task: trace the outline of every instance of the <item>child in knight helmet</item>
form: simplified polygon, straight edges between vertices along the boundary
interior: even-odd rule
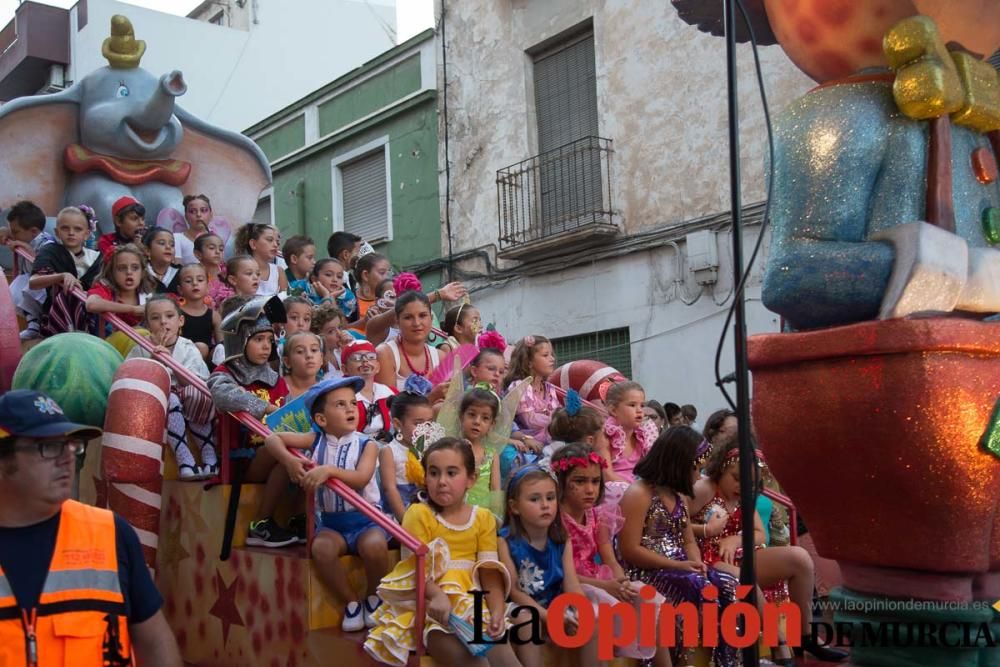
[[[507,487],[505,503],[506,516],[499,540],[499,557],[513,577],[510,599],[518,605],[535,608],[543,629],[548,625],[548,608],[556,596],[563,593],[583,594],[574,565],[573,545],[568,539],[561,520],[557,484],[550,471],[538,465],[530,464],[515,470]],[[542,645],[529,642],[515,645],[515,653],[524,667],[543,667]],[[596,635],[580,650],[579,664],[590,666],[597,664]],[[564,618],[567,633],[578,632],[577,616],[572,609]],[[515,625],[530,621],[529,611],[521,609],[512,620]]]
[[[213,438],[214,406],[211,399],[175,375],[167,368],[171,383],[167,420],[167,439],[174,451],[179,477],[183,482],[209,478],[219,474],[218,459]],[[183,312],[174,300],[165,295],[154,295],[145,303],[145,320],[150,332],[150,338],[159,352],[167,354],[202,380],[208,380],[209,373],[200,351],[191,340],[181,335],[185,320]],[[188,446],[187,436],[188,430],[200,443],[201,466],[197,464]],[[127,358],[151,358],[151,354],[139,345],[134,345]]]
[[[496,520],[489,510],[466,503],[465,495],[476,479],[476,464],[471,448],[463,440],[445,437],[435,442],[425,450],[422,461],[427,495],[426,502],[413,502],[404,515],[401,527],[430,548],[429,561],[440,565],[428,570],[426,584],[426,619],[423,640],[431,657],[439,664],[503,667],[519,665],[508,643],[493,645],[484,657],[474,657],[455,633],[451,619],[452,615],[470,625],[474,621],[475,605],[474,590],[485,591],[482,634],[494,640],[505,632],[505,600],[510,589],[510,574],[498,558]],[[415,623],[416,563],[414,556],[404,547],[401,551],[402,559],[380,584],[378,592],[384,603],[374,616],[376,623],[365,643],[365,650],[380,662],[400,667],[407,664],[415,647],[413,627]]]
[[[225,305],[232,309],[223,319],[222,326],[226,359],[211,374],[207,382],[218,410],[230,412],[246,411],[259,420],[284,404],[288,394],[287,383],[270,365],[277,359],[273,325],[285,321],[285,311],[280,299],[276,297],[253,297],[242,304],[239,297],[231,297]],[[258,448],[246,471],[245,480],[249,483],[266,483],[257,515],[259,519],[251,522],[247,543],[252,546],[279,547],[298,542],[297,536],[279,527],[272,517],[287,484],[286,472],[266,450]],[[261,443],[259,436],[250,436],[249,445],[255,446]]]
[[[613,540],[623,521],[618,505],[604,504],[604,469],[607,465],[606,460],[587,445],[578,442],[567,444],[558,450],[551,459],[550,465],[558,480],[561,518],[571,544],[575,569],[584,593],[595,604],[644,603],[640,596],[641,584],[626,577],[624,571],[615,554]],[[616,655],[643,660],[653,660],[654,667],[671,667],[669,648],[641,647],[635,642],[631,645],[616,648]],[[647,603],[659,606],[665,599],[657,592]]]
[[[366,501],[381,511],[381,495],[375,476],[378,454],[378,443],[357,432],[358,416],[356,393],[363,387],[363,381],[355,376],[322,381],[307,392],[304,400],[311,419],[321,430],[320,434],[278,433],[267,437],[266,446],[273,456],[283,464],[291,480],[302,485],[307,493],[317,493],[321,516],[310,551],[321,580],[346,606],[341,628],[346,632],[356,632],[375,625],[374,614],[382,603],[376,592],[378,583],[388,571],[388,533],[370,518],[324,485],[329,479],[338,479],[359,492]],[[351,586],[339,558],[349,554],[360,556],[364,564],[367,586],[366,598],[362,601]],[[288,452],[289,448],[312,449],[313,467],[308,469],[305,460]]]
[[[511,356],[509,370],[504,382],[509,392],[530,377],[532,381],[523,394],[517,410],[516,422],[522,431],[544,444],[550,442],[547,429],[553,413],[559,404],[555,389],[547,380],[555,368],[556,360],[551,342],[547,338],[540,336],[527,336],[518,342]]]

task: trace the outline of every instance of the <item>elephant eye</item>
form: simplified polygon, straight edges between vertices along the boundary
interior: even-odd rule
[[[129,89],[124,83],[120,83],[117,89],[116,93],[116,97],[125,97],[129,96]]]

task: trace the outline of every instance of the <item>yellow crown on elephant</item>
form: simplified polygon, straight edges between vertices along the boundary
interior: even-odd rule
[[[145,41],[135,39],[133,27],[129,19],[122,15],[114,15],[111,20],[111,36],[105,39],[102,46],[102,54],[108,61],[112,68],[129,69],[138,67],[146,48]]]

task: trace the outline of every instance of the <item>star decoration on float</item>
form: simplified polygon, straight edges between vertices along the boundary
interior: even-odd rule
[[[216,581],[218,597],[209,612],[211,616],[216,616],[222,622],[223,640],[223,647],[226,643],[231,625],[246,626],[237,607],[235,598],[237,591],[237,577],[235,577],[230,585],[226,587],[220,571],[216,570]]]

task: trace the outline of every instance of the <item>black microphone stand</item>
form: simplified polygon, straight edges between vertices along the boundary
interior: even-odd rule
[[[736,389],[736,410],[738,422],[738,440],[740,456],[740,505],[742,509],[742,541],[743,551],[739,582],[752,587],[747,602],[755,604],[756,577],[754,552],[755,478],[753,468],[756,460],[750,437],[749,378],[745,305],[743,291],[738,291],[734,296],[734,338]],[[735,0],[724,0],[724,21],[726,46],[731,201],[733,227],[732,244],[734,281],[743,273],[743,255],[739,127],[737,84],[735,19]],[[742,650],[744,667],[759,666],[757,641]]]

